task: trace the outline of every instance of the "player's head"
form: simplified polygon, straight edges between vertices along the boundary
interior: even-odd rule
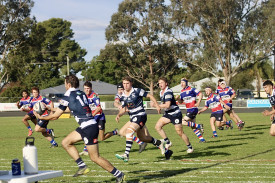
[[[127,76],[123,78],[122,81],[124,90],[129,91],[130,91],[132,87],[132,82],[133,84],[132,80],[133,79],[128,76]]]
[[[210,87],[206,87],[205,90],[206,95],[208,96],[212,93],[212,89]]]
[[[65,77],[65,87],[67,91],[69,88],[78,88],[79,86],[79,79],[74,75],[69,75]]]
[[[30,95],[29,94],[27,90],[22,90],[21,94],[22,92],[22,97],[26,98]]]
[[[273,85],[272,81],[268,80],[267,80],[263,83],[263,87],[266,93],[270,95],[272,94],[273,86]]]
[[[124,84],[121,83],[117,84],[117,90],[118,94],[120,94],[121,95],[123,91],[124,90],[123,85]]]
[[[38,96],[40,92],[38,87],[33,87],[31,90],[33,97],[36,97],[34,98],[38,97]]]
[[[86,95],[89,95],[92,91],[92,83],[90,81],[86,81],[83,86],[84,87],[84,91]]]
[[[226,82],[225,81],[221,81],[219,85],[223,90],[226,86]]]
[[[158,85],[161,90],[165,89],[168,85],[168,82],[166,78],[164,77],[160,77],[158,80]]]
[[[222,81],[225,81],[223,79],[219,79],[218,82],[218,87]]]
[[[186,88],[188,85],[188,80],[185,78],[181,78],[181,86],[182,88]]]

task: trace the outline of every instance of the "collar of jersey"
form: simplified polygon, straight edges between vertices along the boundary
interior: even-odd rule
[[[70,92],[79,90],[79,88],[69,88],[64,95],[67,96],[69,96]]]
[[[187,89],[192,88],[190,86],[186,86],[183,90],[182,88],[182,91],[186,91]]]
[[[167,85],[166,87],[164,91],[164,94],[169,88]],[[160,95],[163,96],[161,94],[163,91],[162,89],[160,92]]]
[[[122,93],[122,96],[128,97],[129,97],[134,90],[133,86],[131,90],[132,91],[130,91],[128,96],[126,96],[125,92]]]

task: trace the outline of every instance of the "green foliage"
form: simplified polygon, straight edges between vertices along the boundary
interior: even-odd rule
[[[8,97],[7,101],[3,100],[1,100],[2,103],[9,102],[17,102],[18,100],[19,99],[15,97],[19,97],[20,99],[22,91],[26,89],[26,87],[22,86],[13,86],[8,88],[3,92],[1,93],[0,97]]]
[[[205,91],[203,90],[207,87],[210,87],[211,88],[213,92],[215,92],[217,87],[217,84],[212,81],[205,81],[207,82],[203,82],[201,86],[202,91]]]

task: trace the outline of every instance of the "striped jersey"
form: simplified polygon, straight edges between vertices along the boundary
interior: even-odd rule
[[[118,92],[115,96],[114,100],[120,102],[121,102],[122,98],[121,100],[122,96],[123,95],[119,95]]]
[[[233,94],[235,94],[234,88],[233,90],[231,87],[226,87],[223,89],[219,90],[219,93],[217,93],[226,104],[228,103],[232,103],[232,101],[229,101],[229,100]]]
[[[273,106],[275,105],[275,88],[274,90],[273,88],[272,93],[271,95],[267,94],[268,99],[269,97],[269,101],[272,107]]]
[[[205,107],[207,107],[211,108],[213,114],[214,113],[223,113],[223,108],[220,102],[221,99],[220,96],[215,94],[211,93],[208,97],[205,102]]]
[[[177,104],[176,105],[176,100],[175,100],[173,92],[170,88],[166,87],[164,91],[162,89],[160,92],[160,98],[162,103],[164,103],[170,101],[171,103],[169,108],[165,109],[165,113],[166,113],[170,115],[174,115],[180,113],[181,113],[181,112]]]
[[[200,91],[195,88],[191,88],[190,86],[185,87],[187,88],[182,89],[180,95],[180,99],[183,100],[186,106],[187,110],[187,112],[191,112],[198,109],[199,108],[195,107],[196,102],[196,98],[200,93]]]
[[[24,98],[24,97],[20,99],[19,104],[20,108],[24,106],[25,107],[29,107],[30,105],[30,100],[33,99],[29,96],[26,98]]]
[[[100,101],[100,99],[97,93],[95,93],[92,89],[91,94],[87,95],[89,106],[92,112],[92,114],[93,114],[97,107],[101,106]],[[105,118],[105,116],[102,109],[94,115],[94,118],[97,120],[104,120]]]
[[[123,93],[121,99],[122,107],[127,107],[129,111],[128,111],[130,118],[134,117],[135,116],[144,115],[146,114],[145,111],[143,104],[143,97],[146,97],[148,93],[144,90],[140,88],[132,88],[130,92],[129,96],[126,96],[124,92]]]
[[[28,113],[31,114],[33,114],[33,106],[38,102],[42,102],[46,104],[46,105],[50,105],[51,104],[51,100],[47,99],[48,98],[43,97],[40,95],[39,95],[35,98],[36,97],[31,97],[30,102],[30,106],[28,107],[32,110]],[[46,115],[48,114],[46,110],[45,113],[42,115]]]

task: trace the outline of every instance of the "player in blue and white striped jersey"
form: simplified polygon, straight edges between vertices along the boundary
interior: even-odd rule
[[[150,136],[148,129],[145,126],[147,119],[147,115],[144,108],[143,103],[143,97],[148,97],[152,101],[155,103],[158,113],[160,113],[160,108],[156,100],[153,95],[149,94],[145,91],[143,89],[137,88],[133,88],[132,85],[132,79],[129,77],[124,77],[123,79],[123,83],[124,91],[121,98],[122,108],[119,112],[116,118],[116,120],[118,123],[120,118],[127,110],[125,109],[128,109],[128,113],[130,117],[130,123],[131,123],[126,130],[126,148],[125,153],[121,155],[117,154],[115,155],[119,159],[124,160],[124,162],[128,162],[129,158],[129,154],[133,143],[133,137],[134,133],[137,133],[138,138],[142,141],[144,142],[151,143],[156,146],[160,148],[164,146],[163,145],[160,140],[158,140]]]
[[[271,122],[270,133],[271,136],[275,136],[275,90],[272,82],[273,81],[267,80],[263,83],[263,87],[269,99],[270,103],[272,107],[272,110],[271,111],[265,110],[263,113],[263,115],[268,116],[270,116],[270,120],[273,122]]]
[[[172,143],[167,136],[163,128],[163,127],[171,122],[174,126],[177,133],[185,143],[186,144],[188,148],[187,153],[192,153],[193,149],[190,143],[189,139],[183,131],[182,126],[182,113],[179,107],[176,103],[173,92],[168,86],[167,78],[161,77],[158,81],[159,88],[161,89],[160,94],[161,104],[159,105],[161,109],[165,109],[164,115],[159,119],[155,126],[155,128],[159,134],[164,140],[165,151],[162,151],[162,154],[171,153],[168,149],[172,146]]]

